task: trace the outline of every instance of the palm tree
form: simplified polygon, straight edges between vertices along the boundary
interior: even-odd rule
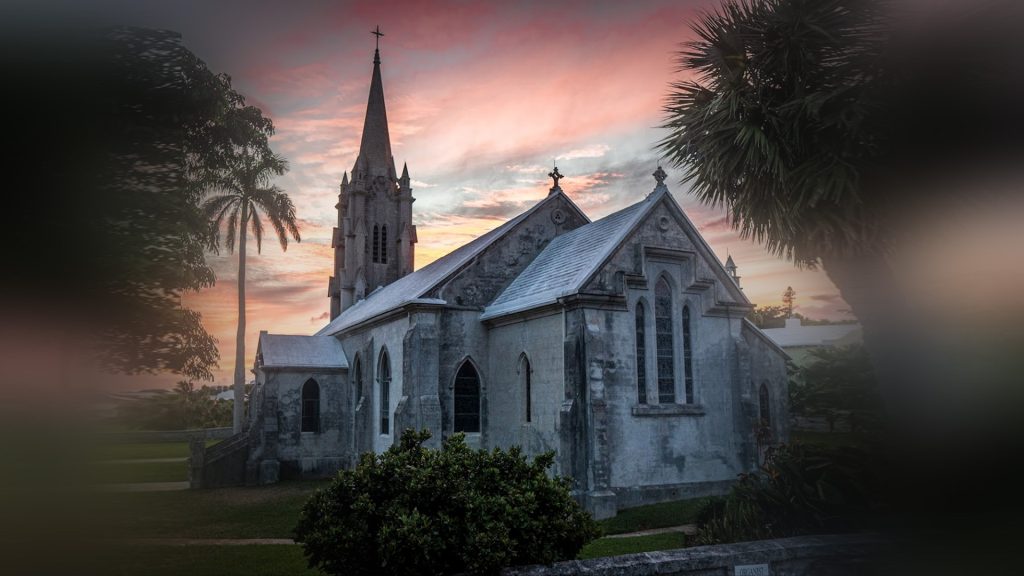
[[[289,235],[297,242],[301,241],[297,225],[294,205],[288,195],[275,185],[271,184],[271,179],[287,171],[287,161],[272,153],[242,155],[230,175],[221,185],[221,190],[205,200],[202,209],[211,226],[211,247],[216,250],[221,242],[221,229],[226,228],[224,243],[229,253],[233,253],[237,242],[239,263],[238,278],[238,321],[233,389],[234,393],[233,428],[236,434],[241,431],[244,405],[245,368],[245,282],[247,237],[250,228],[256,242],[257,252],[261,252],[264,227],[261,216],[269,222],[277,236],[282,250],[287,250]]]
[[[731,224],[745,237],[762,242],[770,251],[804,266],[822,266],[864,327],[864,338],[882,378],[885,370],[873,352],[888,347],[874,339],[891,335],[899,307],[885,258],[894,232],[886,218],[890,202],[897,199],[890,188],[867,185],[889,134],[881,102],[888,80],[879,52],[885,32],[880,5],[870,0],[727,0],[717,12],[704,14],[691,26],[697,38],[685,44],[678,57],[681,71],[691,72],[693,80],[674,82],[665,107],[669,135],[657,145],[673,165],[682,168],[690,189],[703,203],[728,209]]]

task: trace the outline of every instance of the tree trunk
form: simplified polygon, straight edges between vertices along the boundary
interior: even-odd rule
[[[239,256],[238,279],[238,323],[236,339],[236,350],[233,389],[234,393],[233,410],[233,432],[237,434],[242,431],[244,411],[245,365],[246,360],[245,347],[245,331],[246,327],[245,306],[245,282],[246,246],[248,215],[248,206],[243,203],[239,232],[238,252]]]
[[[855,257],[822,257],[823,267],[862,326],[863,343],[870,356],[887,413],[896,427],[904,427],[915,421],[920,391],[915,389],[921,381],[915,374],[915,340],[911,329],[915,324],[910,316],[909,308],[886,260],[880,253]]]

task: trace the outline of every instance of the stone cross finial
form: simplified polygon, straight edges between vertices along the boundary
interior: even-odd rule
[[[665,180],[668,174],[663,170],[661,166],[659,165],[653,175],[657,182],[659,186],[663,185]]]
[[[559,189],[559,180],[565,177],[562,174],[561,175],[556,165],[551,173],[547,175],[553,179],[553,186],[551,190]]]

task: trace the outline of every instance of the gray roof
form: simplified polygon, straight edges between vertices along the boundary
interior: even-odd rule
[[[316,336],[284,335],[261,333],[259,340],[259,349],[264,367],[275,368],[348,368],[347,358],[340,343],[336,338],[328,336]]]
[[[555,238],[531,263],[498,297],[492,304],[486,307],[481,319],[492,318],[556,302],[558,298],[574,293],[581,289],[583,285],[621,243],[663,194],[657,192],[648,196],[645,200]]]
[[[854,343],[860,341],[860,324],[809,325],[802,326],[799,319],[787,319],[785,327],[763,329],[764,333],[781,347],[830,346]]]
[[[364,299],[358,302],[344,311],[316,334],[318,336],[337,334],[349,328],[408,304],[418,303],[444,305],[445,300],[422,297],[470,262],[488,247],[503,236],[519,223],[558,195],[549,195],[529,209],[494,229],[420,269],[374,291]]]

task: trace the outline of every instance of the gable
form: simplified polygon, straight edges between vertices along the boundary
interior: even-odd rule
[[[525,270],[546,247],[560,237],[589,223],[585,214],[564,194],[551,195],[541,209],[532,211],[510,231],[491,243],[475,257],[468,265],[457,271],[427,295],[460,306],[482,308],[490,303]]]
[[[751,304],[728,275],[720,262],[664,186],[660,186],[644,200],[557,238],[485,310],[482,319],[490,319],[554,303],[560,298],[578,293],[612,295],[622,295],[622,277],[642,278],[645,259],[658,250],[663,255],[692,261],[689,289],[696,291],[714,290],[712,303],[749,308]]]
[[[647,262],[652,260],[678,262],[682,268],[683,291],[701,294],[705,312],[726,312],[730,309],[747,309],[753,306],[725,270],[723,265],[671,195],[666,193],[660,195],[656,202],[582,288],[581,292],[589,294],[621,294],[623,280],[635,285],[642,285],[652,279],[646,278]]]

